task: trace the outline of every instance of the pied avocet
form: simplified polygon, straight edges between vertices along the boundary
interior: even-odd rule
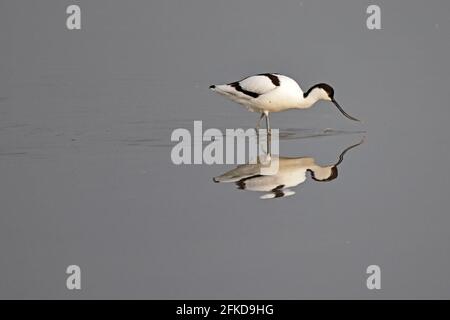
[[[265,73],[247,77],[239,81],[218,85],[210,85],[211,89],[246,107],[249,111],[262,113],[256,127],[258,130],[262,118],[266,117],[266,127],[270,133],[269,113],[284,111],[290,109],[305,109],[310,107],[320,100],[330,101],[348,118],[352,120],[360,121],[345,112],[334,98],[334,89],[329,85],[324,83],[320,83],[313,86],[307,91],[303,92],[297,82],[291,78],[287,76],[275,73]]]

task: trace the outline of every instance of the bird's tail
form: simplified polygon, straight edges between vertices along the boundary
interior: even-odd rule
[[[233,89],[230,85],[224,84],[221,84],[217,85],[211,85],[209,88],[213,91],[214,91],[223,95],[231,95],[229,94],[233,93]]]

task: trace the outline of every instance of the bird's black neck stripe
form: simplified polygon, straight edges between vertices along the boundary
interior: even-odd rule
[[[260,94],[246,90],[242,88],[239,82],[235,82],[228,84],[238,91],[246,95],[250,96],[254,98],[256,98],[260,96]]]
[[[280,86],[280,81],[279,77],[273,74],[269,73],[265,73],[263,74],[258,74],[261,76],[265,76],[269,78],[275,86]]]
[[[305,99],[306,99],[313,89],[317,88],[317,86],[312,86],[314,87],[309,88],[303,95]]]

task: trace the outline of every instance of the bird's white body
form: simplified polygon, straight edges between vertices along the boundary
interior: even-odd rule
[[[275,85],[269,77],[262,75],[256,75],[244,79],[240,81],[229,84],[216,85],[213,90],[246,107],[249,111],[264,112],[275,112],[290,108],[295,108],[302,100],[303,92],[298,84],[292,79],[286,76],[276,75],[280,82],[279,86]],[[236,87],[237,83],[244,92],[240,91]],[[245,92],[255,93],[249,94]]]
[[[320,83],[313,86],[305,93],[295,80],[287,76],[275,73],[265,73],[248,77],[241,80],[226,84],[212,85],[210,89],[244,106],[251,111],[260,113],[266,117],[267,125],[269,128],[268,117],[269,113],[283,111],[291,109],[305,109],[310,107],[320,100],[330,101],[334,103],[339,110],[347,117],[353,120],[360,121],[344,112],[334,99],[334,91],[332,87],[324,83]]]
[[[311,97],[309,99],[304,97],[304,92],[295,80],[287,76],[279,74],[259,74],[261,75],[250,76],[239,81],[227,84],[216,85],[211,89],[229,98],[229,99],[245,106],[248,110],[256,112],[278,112],[290,109],[302,108],[308,108],[317,101]]]

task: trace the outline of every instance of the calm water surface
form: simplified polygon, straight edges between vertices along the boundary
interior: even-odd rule
[[[4,3],[0,12],[2,49],[0,53],[0,222],[0,298],[450,298],[449,172],[450,144],[449,116],[450,84],[448,4],[440,3],[383,4],[383,29],[376,33],[365,29],[365,7],[357,1],[284,1],[280,4],[269,1],[228,1],[226,6],[206,0],[122,3],[117,1],[81,4],[87,19],[80,33],[64,30],[64,4],[48,0],[37,5],[29,1]],[[236,165],[175,165],[170,161],[172,131],[177,128],[193,129],[193,120],[202,120],[204,128],[252,128],[258,116],[210,92],[207,86],[262,72],[283,72],[299,80],[304,90],[316,82],[330,82],[336,89],[336,98],[347,112],[365,121],[359,125],[344,118],[331,104],[320,103],[310,110],[279,113],[271,116],[271,126],[281,130],[280,157],[301,159],[280,178],[287,187],[266,191],[275,181],[247,180],[241,183],[214,183],[213,178],[235,169]],[[82,292],[74,293],[65,289],[65,268],[74,263],[82,268]],[[366,268],[373,263],[382,269],[381,291],[370,291],[365,287]],[[365,142],[349,150],[334,171],[342,151],[359,142],[364,136]],[[263,195],[278,195],[277,199],[261,200]]]

